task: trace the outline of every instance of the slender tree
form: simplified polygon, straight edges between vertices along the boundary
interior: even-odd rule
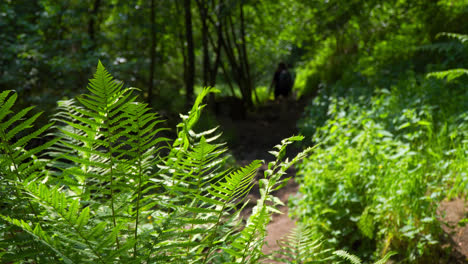
[[[151,34],[150,56],[149,78],[148,83],[148,104],[151,105],[152,103],[154,84],[154,78],[155,64],[156,56],[155,58],[156,42],[156,31],[155,26],[156,28],[155,22],[156,24],[155,17],[155,0],[151,0],[151,8],[150,6],[151,12],[150,16]]]
[[[95,34],[97,26],[97,18],[99,11],[100,6],[101,4],[101,0],[95,0],[93,4],[93,7],[90,12],[90,16],[88,24],[88,33],[91,43],[91,49],[93,49],[97,46]]]
[[[184,0],[185,27],[185,31],[187,54],[187,64],[185,77],[186,91],[186,105],[190,105],[193,97],[194,89],[195,65],[194,45],[193,40],[192,18],[191,9],[191,0]]]
[[[207,19],[208,21],[207,15],[208,17],[208,4],[206,0],[198,0],[196,1],[198,8],[201,22],[202,26],[201,30],[202,34],[202,39],[203,61],[203,86],[207,86],[209,85],[210,77],[210,64],[209,55],[208,26]]]
[[[226,10],[226,15],[220,15],[218,19],[223,20],[224,25],[221,36],[221,43],[224,50],[233,74],[235,82],[238,84],[240,91],[242,95],[242,99],[246,107],[253,107],[252,96],[252,89],[253,83],[250,75],[249,62],[247,54],[247,50],[245,22],[245,18],[243,8],[244,3],[241,2],[233,8]],[[236,25],[238,21],[240,21],[240,28]]]

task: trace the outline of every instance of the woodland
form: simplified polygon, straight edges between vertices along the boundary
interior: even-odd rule
[[[137,0],[1,0],[0,5],[0,263],[397,263],[468,263],[468,0]],[[291,96],[276,99],[270,85],[279,62],[284,62],[294,82]],[[271,226],[279,216],[291,219],[294,227],[271,240]],[[271,252],[264,248],[276,244]]]

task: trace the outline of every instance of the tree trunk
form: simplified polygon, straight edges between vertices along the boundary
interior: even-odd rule
[[[94,3],[93,8],[90,13],[90,17],[88,25],[88,34],[91,42],[91,46],[90,49],[93,50],[97,45],[96,46],[95,30],[95,26],[97,18],[97,16],[101,2],[101,0],[95,0]]]
[[[150,56],[149,81],[148,79],[148,103],[151,107],[152,101],[154,84],[154,80],[155,60],[156,39],[155,20],[155,0],[151,0],[151,12],[150,16],[151,34]]]
[[[202,26],[202,39],[203,61],[203,86],[208,86],[210,82],[210,68],[211,68],[210,64],[209,53],[208,26],[207,22],[208,10],[208,6],[206,0],[199,0],[195,1],[197,2],[200,18]]]
[[[247,51],[246,46],[245,27],[244,6],[244,1],[241,1],[240,8],[241,30],[241,41],[242,39],[240,54],[243,54],[240,57],[242,61],[244,71],[246,78],[245,77],[246,82],[245,85],[247,86],[246,89],[249,93],[250,98],[252,95],[252,91],[254,92],[256,99],[257,103],[259,103],[258,95],[257,94],[253,86],[252,78],[251,77],[250,72],[250,68]],[[250,100],[252,100],[251,97]]]
[[[186,87],[186,104],[189,105],[191,104],[193,98],[194,88],[195,66],[194,55],[193,34],[192,29],[191,1],[191,0],[184,0],[185,18],[185,31],[187,47],[187,56],[188,60],[187,67],[187,72],[185,76],[186,80],[185,79]]]
[[[246,52],[244,54],[242,45],[246,45],[237,41],[239,38],[237,37],[232,16],[228,16],[225,29],[226,38],[223,42],[223,44],[237,83],[238,83],[244,104],[249,108],[253,107],[252,96],[251,81],[246,64],[248,67],[248,60],[245,56]],[[243,17],[243,12],[241,12],[241,20]],[[241,27],[244,22],[241,21]],[[242,4],[240,7],[242,8]]]
[[[218,68],[221,62],[221,56],[222,48],[221,50],[222,45],[221,40],[222,42],[222,23],[217,24],[217,37],[218,35],[217,45],[214,45],[214,41],[212,46],[215,51],[216,56],[214,64],[210,74],[210,83],[209,85],[213,87],[216,83]]]

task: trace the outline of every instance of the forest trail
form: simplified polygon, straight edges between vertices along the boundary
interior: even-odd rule
[[[221,131],[228,132],[232,137],[229,147],[238,165],[246,165],[256,159],[262,159],[266,161],[257,174],[257,178],[262,176],[268,162],[275,159],[268,152],[283,139],[298,134],[296,125],[302,114],[308,100],[296,101],[291,99],[278,102],[270,102],[259,108],[253,113],[249,113],[245,119],[234,120],[225,116],[217,117],[222,127]],[[468,226],[457,226],[460,220],[467,217],[468,213],[467,201],[460,199],[445,201],[439,204],[438,215],[446,223],[442,225],[444,234],[441,240],[442,248],[450,248],[449,258],[454,263],[468,263]],[[279,249],[277,241],[283,239],[295,226],[295,221],[288,216],[288,199],[298,193],[299,185],[295,182],[296,168],[290,168],[286,177],[292,177],[286,186],[274,193],[285,205],[278,209],[284,214],[274,214],[267,228],[266,244],[263,249],[264,253],[271,253]],[[250,201],[244,216],[250,215],[251,210],[260,196],[257,185],[255,185],[248,197]],[[301,149],[292,145],[287,148],[287,157],[294,157]]]
[[[229,133],[233,133],[234,137],[230,143],[229,148],[237,162],[241,165],[246,165],[255,159],[264,159],[266,162],[258,172],[257,177],[262,177],[263,173],[267,166],[266,164],[275,159],[272,155],[268,153],[275,145],[280,144],[282,139],[299,134],[296,125],[303,112],[306,100],[296,101],[291,99],[277,102],[270,102],[263,106],[257,109],[256,113],[249,113],[246,119],[238,120],[233,120],[226,117],[219,120],[222,126],[222,131],[229,131]],[[264,248],[264,253],[270,253],[279,248],[276,241],[281,239],[291,231],[295,226],[295,221],[288,217],[288,200],[291,195],[297,194],[299,187],[294,178],[296,174],[295,168],[290,168],[287,172],[287,177],[292,177],[286,186],[274,193],[285,205],[278,209],[284,214],[274,214],[272,219],[267,228],[267,235],[266,240],[267,244]],[[245,215],[249,215],[252,208],[260,197],[257,184],[252,190],[248,197],[250,203]],[[287,157],[293,157],[301,150],[293,145],[287,147]]]
[[[450,201],[444,201],[439,205],[438,212],[439,215],[442,216],[445,223],[442,227],[443,230],[446,235],[445,239],[446,240],[442,242],[444,247],[451,246],[452,250],[453,257],[459,261],[459,263],[468,263],[468,225],[463,226],[458,224],[462,219],[467,218],[468,214],[468,210],[467,201],[463,199],[457,198]]]

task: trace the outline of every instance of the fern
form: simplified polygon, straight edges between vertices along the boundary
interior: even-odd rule
[[[246,204],[245,198],[252,187],[258,169],[264,162],[257,160],[244,167],[236,169],[224,166],[227,158],[225,145],[216,142],[220,135],[216,129],[196,133],[193,129],[201,114],[204,97],[215,89],[204,89],[187,115],[181,115],[182,121],[178,126],[177,138],[169,146],[168,139],[160,136],[162,120],[133,94],[134,88],[124,88],[122,84],[115,82],[99,61],[96,73],[88,86],[89,93],[71,100],[59,102],[59,111],[53,118],[54,122],[29,132],[39,114],[26,118],[33,108],[27,108],[16,113],[11,110],[18,95],[9,91],[0,93],[0,135],[1,141],[0,166],[2,181],[1,234],[9,239],[0,242],[5,251],[0,253],[3,262],[28,262],[43,263],[52,262],[79,263],[207,263],[232,262],[255,263],[263,258],[262,249],[270,216],[281,202],[270,193],[284,185],[288,179],[283,179],[286,169],[305,156],[309,149],[290,161],[284,158],[286,146],[302,137],[292,137],[276,147],[277,161],[269,163],[264,179],[260,180],[261,197],[245,225],[239,216]],[[36,147],[29,147],[32,141],[51,129],[55,129],[53,138]],[[168,148],[168,155],[160,155],[162,148]]]
[[[58,120],[65,124],[61,131],[66,137],[56,149],[58,153],[62,152],[62,157],[79,166],[65,167],[63,175],[77,179],[74,185],[83,201],[92,198],[102,202],[96,206],[91,205],[96,212],[109,212],[112,220],[115,245],[101,245],[97,248],[113,248],[125,256],[130,256],[124,249],[133,247],[133,260],[139,255],[138,250],[139,227],[142,220],[142,210],[146,210],[151,207],[152,201],[142,195],[152,190],[147,186],[156,166],[157,154],[167,138],[155,136],[165,129],[156,127],[162,122],[156,114],[150,112],[146,105],[135,101],[131,88],[123,88],[122,84],[117,84],[99,62],[95,76],[91,81],[88,88],[92,94],[83,96],[77,99],[83,106],[77,106],[77,102],[62,103],[64,112],[58,116]],[[122,234],[115,230],[122,229],[126,226],[133,231]],[[133,218],[134,225],[130,227],[127,219]],[[110,197],[110,204],[102,203],[106,197]],[[126,242],[121,245],[119,236]],[[66,154],[71,151],[74,155]],[[133,239],[129,238],[132,233]]]
[[[367,237],[371,239],[374,237],[374,225],[373,218],[372,214],[368,211],[370,211],[370,207],[366,207],[361,215],[357,225],[360,231]]]
[[[459,41],[463,44],[466,44],[464,43],[468,42],[468,35],[454,33],[442,32],[438,34],[437,35],[438,38],[443,36],[454,39]]]
[[[207,191],[219,202],[218,205],[219,210],[215,212],[217,215],[217,221],[211,229],[209,235],[204,239],[208,239],[211,237],[216,237],[219,230],[227,226],[222,226],[223,217],[232,210],[235,210],[235,206],[244,201],[245,197],[253,186],[253,179],[256,174],[257,169],[263,164],[259,161],[254,161],[246,167],[234,172],[230,174],[221,182],[211,185],[212,188]],[[211,253],[219,247],[214,247],[214,245],[223,243],[218,237],[218,240],[211,240],[208,246],[208,250],[204,258],[203,264],[210,260],[209,259]]]
[[[286,170],[291,166],[307,155],[313,148],[309,148],[300,153],[290,161],[288,158],[284,159],[286,151],[286,147],[296,141],[302,140],[303,136],[293,136],[282,141],[280,145],[275,146],[276,151],[269,152],[276,157],[276,161],[270,162],[267,169],[264,173],[265,178],[259,180],[261,198],[257,201],[257,205],[252,209],[252,214],[247,221],[246,226],[242,231],[239,237],[228,247],[224,249],[234,258],[234,262],[245,263],[256,263],[261,259],[265,258],[262,251],[266,234],[266,225],[269,223],[272,213],[280,213],[275,207],[283,203],[272,194],[272,192],[279,189],[285,185],[290,178],[281,178],[286,174]]]
[[[468,74],[468,70],[466,69],[460,68],[458,69],[451,69],[443,71],[433,72],[430,73],[426,75],[427,78],[432,77],[439,79],[445,79],[446,77],[447,82],[450,82],[460,77],[461,76],[466,75]],[[466,44],[468,41],[468,35],[459,34],[442,32],[437,35],[437,37],[441,37],[444,36],[453,39],[457,40],[463,44]]]
[[[89,156],[96,155],[97,161],[78,159],[70,156],[66,156],[72,161],[99,168],[101,172],[101,185],[103,181],[109,181],[109,186],[105,189],[109,189],[111,214],[113,225],[117,227],[117,214],[114,193],[118,187],[124,187],[119,180],[123,176],[121,171],[116,167],[119,163],[118,158],[123,151],[124,142],[119,144],[118,139],[124,135],[128,134],[130,119],[125,119],[125,112],[121,109],[126,109],[130,95],[131,97],[131,89],[123,89],[123,85],[113,81],[113,79],[99,61],[94,79],[91,79],[88,88],[91,93],[78,98],[78,100],[86,109],[73,109],[83,115],[83,117],[75,116],[71,116],[91,126],[85,127],[69,122],[68,124],[76,129],[81,130],[89,136],[85,138],[78,134],[68,133],[68,136],[77,140],[81,139],[84,143],[94,141],[90,148],[81,148],[82,151],[88,151]],[[102,147],[105,151],[94,151]],[[119,239],[116,240],[117,247],[119,247]],[[88,137],[92,135],[94,138]]]
[[[151,201],[142,197],[144,187],[148,182],[154,166],[152,161],[157,155],[160,149],[159,145],[169,139],[155,136],[163,130],[164,128],[156,129],[157,125],[162,122],[158,118],[156,114],[149,112],[147,105],[139,103],[132,103],[127,106],[126,112],[128,113],[132,126],[131,135],[135,135],[128,140],[131,148],[129,152],[126,152],[131,158],[123,170],[126,171],[136,178],[137,183],[137,187],[133,195],[133,199],[136,203],[134,211],[135,224],[134,235],[135,242],[133,255],[136,259],[137,253],[138,229],[141,216],[140,212],[142,207],[143,208],[150,206]],[[144,192],[148,192],[147,188]]]
[[[444,79],[446,78],[448,82],[449,82],[463,75],[468,75],[468,70],[460,68],[461,69],[452,69],[444,71],[432,72],[426,75],[428,77],[433,77],[439,79]]]
[[[29,193],[36,201],[40,201],[41,204],[47,211],[51,221],[47,226],[48,230],[34,233],[42,242],[47,244],[55,252],[60,252],[60,256],[74,262],[79,262],[79,260],[89,260],[101,263],[107,263],[114,260],[104,256],[111,255],[111,251],[105,253],[97,249],[107,248],[115,237],[115,233],[105,234],[105,229],[106,223],[102,222],[91,227],[89,223],[90,219],[90,211],[89,207],[80,210],[80,205],[78,199],[71,199],[62,192],[56,189],[50,189],[43,184],[29,184],[28,189]],[[24,224],[18,225],[18,221],[13,221],[14,224],[24,228]]]
[[[343,250],[338,250],[334,252],[333,253],[333,254],[339,257],[348,261],[353,264],[361,264],[362,262],[360,258],[354,255],[350,254],[347,252]]]
[[[59,256],[60,256],[62,260],[66,263],[73,263],[73,261],[66,257],[65,254],[60,251],[56,247],[56,241],[50,238],[42,229],[38,224],[34,229],[27,223],[23,220],[14,219],[8,216],[0,215],[0,218],[7,222],[20,228],[30,235],[35,239],[48,247]],[[10,259],[3,258],[0,260],[8,261],[12,259]],[[24,255],[24,250],[20,252]]]
[[[255,161],[243,168],[236,170],[225,170],[221,167],[225,159],[222,155],[226,152],[222,145],[209,143],[217,138],[216,130],[206,131],[198,134],[191,130],[194,120],[198,118],[199,112],[204,106],[200,104],[201,100],[197,100],[189,115],[183,117],[183,122],[177,126],[180,128],[178,139],[174,142],[174,146],[169,157],[162,168],[162,181],[171,184],[165,185],[170,198],[169,207],[174,208],[171,216],[173,227],[179,227],[172,231],[159,234],[160,241],[154,247],[165,249],[171,249],[171,254],[175,257],[170,261],[183,261],[189,263],[205,263],[210,262],[218,256],[212,255],[221,247],[233,228],[239,224],[237,205],[241,203],[252,186],[253,178],[261,162]],[[167,244],[167,235],[186,239],[186,243],[175,243]],[[199,98],[203,98],[207,93],[202,93]],[[163,225],[159,230],[164,230]]]
[[[315,238],[314,234],[311,229],[304,225],[300,225],[295,228],[286,236],[286,240],[281,240],[277,242],[280,250],[274,252],[271,258],[277,262],[286,263],[313,263],[330,262],[332,258],[330,253],[331,249],[326,249],[323,245],[320,238]]]
[[[5,91],[0,94],[0,135],[1,143],[0,147],[2,154],[0,161],[0,168],[8,170],[4,175],[9,175],[16,178],[8,178],[8,180],[23,182],[36,178],[40,178],[41,175],[36,174],[44,164],[41,160],[34,156],[55,143],[55,141],[51,141],[46,144],[36,147],[26,151],[26,145],[34,139],[39,137],[42,133],[52,126],[52,124],[46,125],[35,131],[28,133],[27,131],[32,128],[34,121],[42,114],[39,113],[22,121],[22,119],[33,107],[26,108],[5,120],[6,117],[13,113],[11,109],[18,96],[15,92],[10,96],[11,91]],[[11,140],[15,137],[17,137],[14,141]],[[31,167],[36,168],[34,171]]]
[[[361,264],[362,262],[360,258],[347,252],[343,250],[338,250],[334,252],[333,253],[333,254],[339,257],[348,261],[353,264]],[[387,262],[390,258],[392,256],[397,254],[394,252],[388,252],[386,255],[376,262],[373,264],[383,264]]]
[[[65,161],[50,162],[57,166],[52,175],[58,177],[51,182],[66,184],[65,188],[49,190],[42,184],[39,193],[29,188],[35,184],[31,183],[25,188],[33,199],[29,199],[44,206],[51,216],[56,215],[61,217],[51,218],[55,221],[42,221],[37,217],[40,226],[46,227],[43,233],[50,233],[52,237],[62,238],[56,245],[68,249],[75,248],[78,244],[78,252],[70,253],[79,262],[95,259],[103,263],[119,259],[124,249],[135,245],[133,253],[137,253],[135,240],[126,239],[124,245],[119,245],[119,237],[126,221],[119,223],[116,219],[126,212],[133,212],[132,208],[125,205],[124,198],[131,198],[132,194],[128,185],[131,179],[130,175],[136,174],[139,179],[139,187],[136,192],[137,203],[135,222],[138,222],[139,216],[142,180],[143,174],[147,173],[148,164],[144,164],[158,149],[156,145],[165,139],[148,140],[161,130],[153,129],[158,122],[153,114],[145,114],[145,108],[130,104],[131,89],[123,89],[121,84],[115,82],[99,62],[95,76],[88,87],[91,93],[78,99],[82,106],[76,106],[79,102],[73,101],[64,108],[68,110],[55,118],[65,125],[61,129],[61,140],[55,139],[29,151],[25,155],[31,155],[51,147],[49,154]],[[25,143],[52,125],[50,124],[11,145],[5,143],[11,138],[11,134],[17,133],[31,124],[39,115],[35,115],[4,135],[2,148],[8,155],[12,148],[18,149],[16,145]],[[11,161],[16,162],[18,166],[7,166],[16,169],[17,181],[22,182],[24,172],[19,169],[29,165],[22,157],[13,153]],[[110,243],[110,240],[85,235],[88,229],[95,234],[110,233],[115,244]],[[93,221],[97,229],[86,226],[90,213],[98,218]],[[80,216],[75,218],[80,200],[87,205]],[[112,219],[113,228],[104,224],[108,213]],[[11,107],[16,97],[12,96],[2,107]],[[9,120],[18,120],[18,116],[28,113],[23,110]],[[79,195],[71,203],[65,197]],[[110,197],[110,207],[105,205],[105,196]],[[6,128],[14,122],[9,121],[1,127]],[[114,197],[114,190],[118,190],[120,197]],[[130,151],[124,150],[125,146],[132,146]],[[136,224],[134,233],[136,238],[138,233]],[[68,214],[64,214],[64,208],[69,208]],[[120,207],[114,206],[118,199]],[[126,157],[134,157],[130,162]],[[128,164],[137,160],[133,166]],[[2,95],[3,100],[8,96]],[[62,169],[62,173],[56,171]]]
[[[34,131],[30,131],[35,121],[42,113],[38,113],[31,117],[27,118],[25,117],[34,107],[29,107],[22,110],[17,113],[13,112],[12,108],[17,98],[17,94],[11,91],[5,91],[0,94],[0,179],[2,183],[0,186],[0,196],[2,203],[0,210],[0,215],[7,215],[13,219],[20,216],[29,221],[40,217],[37,207],[33,202],[29,200],[25,192],[24,186],[27,186],[31,182],[46,179],[45,166],[46,162],[40,156],[42,151],[54,144],[57,140],[53,140],[28,150],[27,147],[33,140],[41,136],[52,124],[46,125]],[[17,252],[24,254],[30,254],[27,252],[43,252],[41,245],[34,242],[29,242],[22,237],[17,225],[10,225],[3,228],[3,233],[12,238],[0,244],[6,244],[6,247],[12,249],[11,254],[6,254],[3,258],[7,261],[16,261],[20,258]],[[34,256],[35,261],[47,260],[51,257],[46,253],[39,253]]]

